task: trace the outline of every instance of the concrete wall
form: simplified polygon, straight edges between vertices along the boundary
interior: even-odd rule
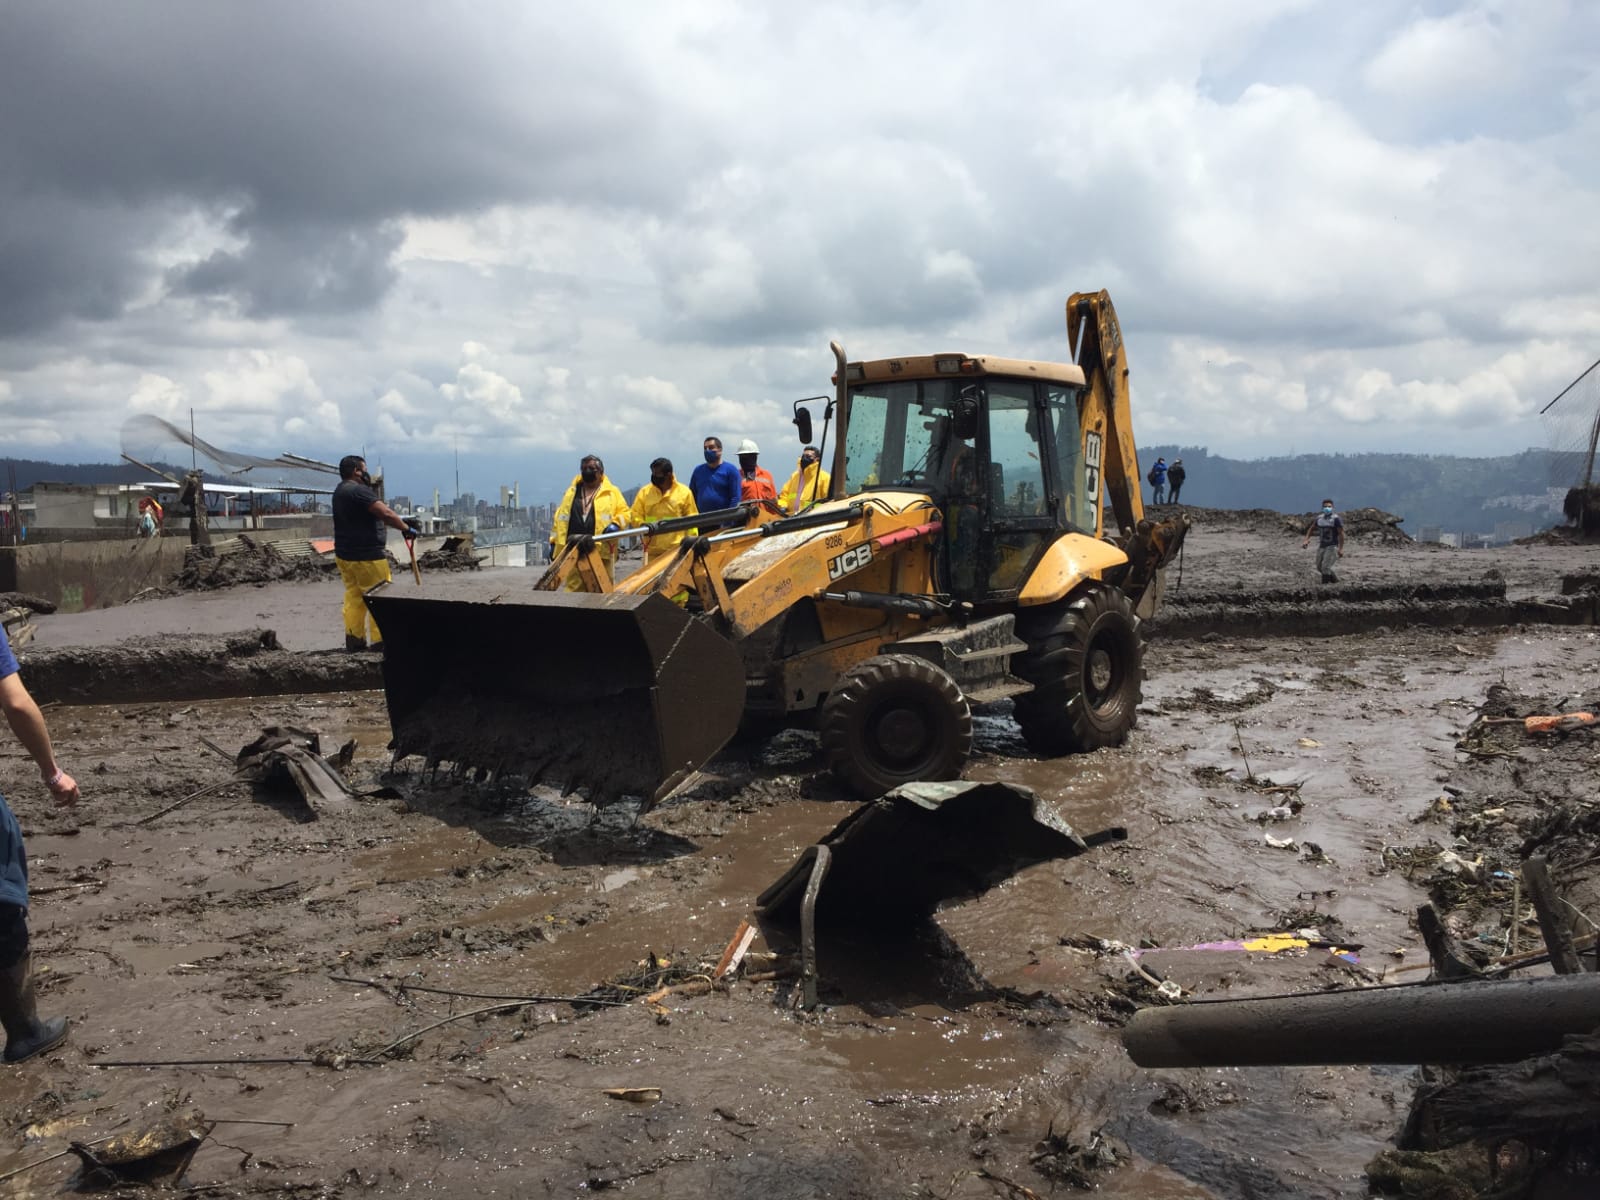
[[[181,570],[188,539],[166,537],[157,539],[107,540],[0,547],[0,591],[17,591],[51,600],[64,612],[75,612],[121,604],[146,587],[164,585]]]

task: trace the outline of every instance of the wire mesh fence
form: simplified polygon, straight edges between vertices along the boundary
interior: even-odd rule
[[[1600,360],[1597,360],[1540,411],[1551,452],[1550,485],[1565,489],[1588,486],[1597,482],[1596,439],[1600,429]]]

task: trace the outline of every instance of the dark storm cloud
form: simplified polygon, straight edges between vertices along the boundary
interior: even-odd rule
[[[392,259],[402,240],[401,230],[392,222],[374,227],[315,228],[305,223],[287,227],[262,227],[240,222],[240,231],[249,239],[242,252],[217,251],[198,263],[169,272],[168,280],[175,293],[232,298],[248,317],[266,317],[284,313],[323,314],[368,308],[378,302],[397,278]]]
[[[68,315],[96,319],[116,314],[151,272],[139,259],[148,242],[152,214],[208,213],[247,244],[173,272],[176,287],[191,294],[228,294],[249,314],[312,312],[370,304],[390,285],[395,217],[476,211],[503,202],[560,199],[623,207],[661,198],[683,146],[649,115],[659,110],[631,79],[620,55],[593,62],[600,45],[571,20],[541,28],[542,17],[522,5],[472,17],[443,6],[170,3],[157,6],[127,3],[84,10],[49,4],[10,6],[0,25],[0,261],[8,291],[41,296],[37,307],[0,301],[0,334],[20,332]],[[347,270],[350,281],[333,281],[328,273]]]
[[[85,203],[65,204],[56,199],[21,193],[0,174],[0,333],[30,333],[45,330],[69,314],[100,320],[115,317],[139,289],[145,273],[131,253],[114,248],[135,246],[161,226],[159,218],[145,211]]]

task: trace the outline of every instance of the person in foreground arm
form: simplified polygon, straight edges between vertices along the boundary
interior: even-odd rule
[[[30,967],[26,854],[20,828],[5,798],[0,795],[0,1022],[6,1033],[5,1063],[19,1062],[59,1046],[67,1036],[68,1020],[63,1017],[40,1021]],[[41,780],[58,805],[73,805],[80,799],[78,786],[56,761],[45,718],[21,681],[17,661],[3,632],[0,628],[0,707],[10,728],[39,769]]]

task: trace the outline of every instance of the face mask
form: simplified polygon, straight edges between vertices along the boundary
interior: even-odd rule
[[[720,451],[712,449],[704,449],[704,455],[705,461],[709,464],[714,464],[720,459]]]
[[[601,472],[595,468],[584,468],[580,474],[584,482],[592,484],[598,482],[601,477]]]
[[[1331,515],[1334,510],[1331,506],[1326,506],[1322,509],[1323,515]]]
[[[666,490],[669,483],[668,477],[662,477],[652,476],[651,483],[659,490]]]

